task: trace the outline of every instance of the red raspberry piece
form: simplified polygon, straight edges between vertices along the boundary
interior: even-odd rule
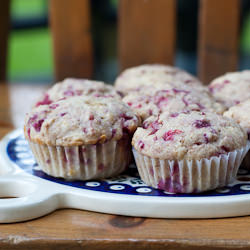
[[[146,121],[144,121],[142,125],[143,129],[147,129],[150,125],[150,122]]]
[[[178,116],[180,114],[178,113],[171,113],[170,116],[171,117],[173,118]]]
[[[28,134],[29,139],[30,137],[30,132],[31,134],[30,128],[28,128],[27,132]]]
[[[189,94],[190,92],[190,91],[179,89],[174,88],[172,89],[174,93],[182,93]]]
[[[134,118],[130,116],[129,116],[124,113],[123,112],[120,116],[120,118],[124,118],[126,120],[130,120]]]
[[[207,142],[208,144],[209,140],[206,133],[203,134],[206,144]]]
[[[65,96],[74,96],[75,95],[74,91],[70,90],[66,90],[63,94]]]
[[[196,104],[199,108],[201,110],[205,108],[202,104],[198,103],[193,103]]]
[[[155,96],[154,98],[154,102],[157,106],[157,107],[161,108],[164,104],[166,107],[168,100],[167,95],[169,92],[169,90],[161,90],[163,91],[158,91]]]
[[[42,119],[37,122],[33,124],[34,129],[38,132],[40,132],[42,124],[43,124],[44,120],[45,119]]]
[[[139,148],[142,149],[145,147],[145,143],[144,145],[143,141],[140,140],[138,143]]]
[[[112,139],[115,135],[117,131],[116,129],[112,129],[112,130],[111,134],[112,133],[111,137]]]
[[[151,129],[152,127],[152,131],[148,134],[150,135],[155,134],[161,127],[161,123],[157,122],[159,121],[156,121],[152,122],[149,126]]]
[[[41,119],[37,121],[38,116],[39,115],[35,114],[29,119],[28,124],[32,126],[33,126],[34,129],[38,132],[40,132],[42,124],[43,124],[44,120],[45,119]],[[28,129],[28,135],[30,135],[30,129]]]
[[[170,130],[166,132],[163,136],[163,138],[165,141],[169,141],[172,140],[170,141],[174,140],[174,135],[180,134],[184,132],[182,131],[177,129],[175,130]]]
[[[137,104],[139,105],[134,106],[134,108],[142,108],[142,104]]]
[[[186,100],[186,95],[182,97],[182,100],[186,107],[187,106],[189,105],[189,101]]]
[[[44,99],[41,101],[36,103],[36,107],[37,107],[41,105],[48,105],[52,103],[53,102],[49,99],[49,95],[47,94],[45,94]]]
[[[55,109],[60,105],[58,104],[54,104],[56,103],[49,105],[49,108],[51,109]]]
[[[200,128],[206,127],[210,127],[211,126],[210,121],[206,120],[196,120],[193,124],[195,127],[199,129]]]
[[[222,147],[221,145],[221,149],[226,152],[228,153],[230,150],[229,148],[223,145]]]

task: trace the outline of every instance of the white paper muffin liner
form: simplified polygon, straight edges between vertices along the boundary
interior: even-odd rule
[[[242,166],[245,170],[246,169],[250,170],[250,151],[248,151],[245,158],[244,158]]]
[[[245,169],[250,170],[250,152],[249,150],[246,154],[246,155],[242,163],[241,168]],[[248,140],[248,143],[250,143],[250,140]]]
[[[133,148],[133,152],[140,177],[146,184],[155,188],[161,189],[171,193],[197,193],[210,190],[230,184],[235,180],[237,173],[239,167],[250,146],[249,141],[246,146],[240,149],[235,150],[227,154],[223,154],[219,156],[214,156],[209,159],[193,160],[182,160],[178,161],[170,160],[163,160],[146,156],[140,153]]]
[[[119,174],[124,171],[131,161],[130,138],[124,138],[117,141],[109,141],[103,144],[76,146],[65,147],[61,146],[50,146],[29,142],[33,154],[42,171],[49,175],[56,177],[61,177],[68,180],[87,180],[111,177]]]

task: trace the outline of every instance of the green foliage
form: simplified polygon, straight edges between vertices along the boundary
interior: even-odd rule
[[[26,18],[42,16],[46,14],[47,10],[47,4],[48,4],[46,0],[11,0],[11,14],[12,18],[18,19],[21,18]]]
[[[50,34],[48,29],[35,29],[33,30],[16,31],[11,33],[9,43],[8,71],[10,80],[21,79],[25,79],[40,78],[44,76],[46,78],[50,78],[53,73],[53,64],[51,42]]]
[[[242,29],[242,33],[240,43],[240,48],[243,53],[245,53],[249,54],[250,52],[250,15],[249,15],[245,18]]]

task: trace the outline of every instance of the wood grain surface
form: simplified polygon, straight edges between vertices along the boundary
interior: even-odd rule
[[[215,249],[250,249],[250,217],[245,217],[221,219],[206,219],[200,220],[182,219],[160,219],[138,218],[119,216],[69,209],[62,209],[41,218],[26,222],[0,225],[0,249],[20,249],[25,250],[34,249],[39,250],[43,249],[50,250],[60,249],[65,250],[88,249],[95,250],[99,249],[108,250],[114,250],[118,249],[123,250],[154,249],[169,249],[173,250],[182,249],[208,250]],[[17,85],[0,84],[0,137],[4,136],[6,133],[16,127],[22,126],[23,118],[25,114],[30,108],[34,101],[47,86],[21,84]]]
[[[200,0],[199,21],[198,58],[198,74],[201,80],[206,84],[207,84],[214,78],[228,72],[237,70],[238,60],[238,44],[239,36],[240,0]]]
[[[158,63],[173,64],[175,53],[176,29],[176,0],[138,0],[134,1],[128,0],[121,0],[119,8],[118,38],[118,42],[120,70],[133,66],[148,63]]]
[[[90,78],[92,77],[93,69],[93,53],[90,14],[90,0],[50,0],[50,16],[52,32],[54,59],[56,80],[62,80],[67,77]]]

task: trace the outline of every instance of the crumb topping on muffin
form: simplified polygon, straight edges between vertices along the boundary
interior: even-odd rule
[[[187,72],[178,68],[166,65],[156,64],[149,64],[147,65],[143,65],[127,69],[120,74],[117,78],[115,82],[115,88],[119,91],[125,94],[129,93],[131,91],[139,89],[144,86],[155,86],[158,84],[170,84],[170,86],[180,86],[184,85],[193,86],[201,86],[201,83],[198,79]]]
[[[235,122],[231,119],[210,112],[190,111],[174,113],[174,115],[162,114],[157,117],[150,117],[143,123],[143,127],[137,129],[132,140],[132,144],[136,150],[145,155],[155,158],[173,160],[180,160],[184,159],[189,160],[199,160],[203,158],[211,158],[209,157],[222,155],[245,146],[247,142],[247,136],[245,131]]]
[[[68,78],[67,79],[54,85],[44,93],[44,94],[36,104],[36,106],[45,105],[47,105],[64,98],[65,99],[74,96],[84,96],[105,97],[115,97],[119,99],[121,98],[121,94],[114,89],[111,85],[108,85],[103,82],[84,79],[80,79]]]
[[[143,120],[151,116],[156,116],[164,112],[174,113],[186,110],[207,110],[222,114],[225,109],[222,104],[218,103],[214,99],[209,93],[200,91],[186,86],[181,87],[161,88],[151,87],[147,86],[149,87],[145,87],[140,91],[133,91],[123,98],[123,101],[129,105]]]
[[[32,109],[32,111],[26,116],[24,129],[25,135],[30,141],[42,144],[57,146],[75,146],[85,144],[89,144],[104,143],[110,140],[118,140],[127,135],[133,133],[139,124],[139,120],[132,110],[124,103],[120,100],[113,98],[76,96],[71,98],[60,100],[49,105],[41,105]]]
[[[210,83],[209,87],[210,91],[214,96],[217,100],[221,102],[229,108],[230,107],[240,103],[241,102],[249,98],[250,98],[250,70],[243,70],[245,71],[227,73],[215,79]]]
[[[224,113],[224,116],[232,118],[234,120],[244,128],[247,132],[249,137],[250,137],[250,99],[247,100],[235,106],[232,106],[229,110]]]

